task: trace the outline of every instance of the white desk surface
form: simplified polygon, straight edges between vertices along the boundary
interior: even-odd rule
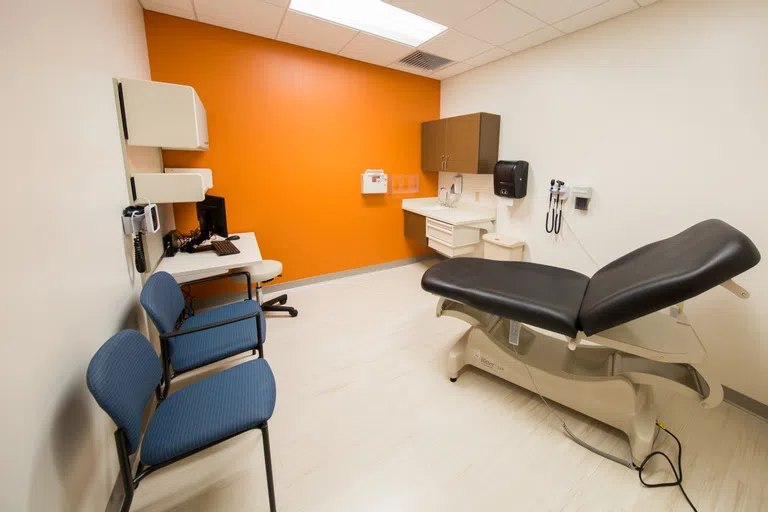
[[[254,232],[247,233],[233,233],[229,236],[238,235],[240,239],[231,242],[240,250],[239,254],[219,256],[213,251],[207,251],[196,253],[191,253],[178,252],[174,257],[163,257],[154,272],[164,271],[170,274],[180,283],[200,278],[221,274],[233,268],[249,266],[262,260],[258,244]]]

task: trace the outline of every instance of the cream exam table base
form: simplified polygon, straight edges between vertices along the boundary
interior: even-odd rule
[[[422,277],[422,289],[441,297],[436,314],[453,316],[467,321],[472,327],[451,351],[449,365],[452,380],[469,363],[624,431],[629,439],[633,462],[638,466],[651,451],[655,433],[654,389],[662,387],[696,397],[708,408],[722,402],[723,388],[706,367],[706,352],[683,312],[683,302],[720,285],[744,299],[749,295],[731,279],[757,265],[762,257],[751,239],[723,221],[712,219],[697,224],[669,238],[643,246],[602,267],[591,277],[566,269],[528,262],[504,262],[467,258],[442,261],[428,269]],[[510,319],[520,322],[519,346],[516,352],[509,344]],[[530,369],[534,384],[525,367]]]
[[[676,319],[664,313],[654,313],[588,338],[580,332],[570,343],[564,338],[521,324],[517,354],[509,342],[510,321],[446,298],[441,298],[437,307],[437,316],[451,316],[468,322],[472,327],[455,343],[448,356],[448,376],[455,382],[465,365],[471,365],[531,391],[537,392],[523,364],[527,365],[541,393],[548,398],[623,431],[628,437],[634,465],[639,465],[651,453],[656,434],[657,415],[654,400],[654,388],[661,387],[698,398],[704,407],[714,407],[723,400],[723,388],[705,367],[706,353],[697,335],[681,312]],[[585,339],[590,344],[580,344]]]

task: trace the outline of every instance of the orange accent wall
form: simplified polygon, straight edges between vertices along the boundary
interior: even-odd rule
[[[437,196],[437,174],[420,171],[420,122],[439,118],[440,85],[438,81],[260,37],[145,10],[145,21],[152,80],[194,86],[207,110],[210,150],[205,152],[163,151],[166,167],[200,167],[213,169],[214,188],[208,193],[225,197],[229,232],[255,232],[263,257],[284,262],[283,282],[422,255],[427,249],[403,237],[402,198]],[[419,174],[421,193],[410,195],[363,196],[360,192],[360,174],[366,170],[383,168],[389,174]],[[197,225],[194,203],[175,205],[176,226],[183,232]]]

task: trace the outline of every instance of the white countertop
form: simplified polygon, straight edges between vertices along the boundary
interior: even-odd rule
[[[469,204],[459,202],[456,207],[452,208],[440,206],[438,198],[425,198],[403,199],[402,204],[402,209],[423,216],[454,225],[466,225],[496,220],[496,210],[495,206]]]
[[[180,283],[200,278],[227,272],[229,269],[249,266],[262,260],[258,244],[254,233],[235,233],[231,235],[240,235],[240,240],[231,241],[241,252],[233,255],[219,256],[213,251],[207,251],[195,253],[178,252],[174,257],[163,257],[155,271],[164,271],[169,273]]]

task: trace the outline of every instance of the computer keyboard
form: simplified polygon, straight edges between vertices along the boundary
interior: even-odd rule
[[[239,249],[229,240],[222,241],[212,241],[211,245],[218,256],[232,255],[240,253]]]

